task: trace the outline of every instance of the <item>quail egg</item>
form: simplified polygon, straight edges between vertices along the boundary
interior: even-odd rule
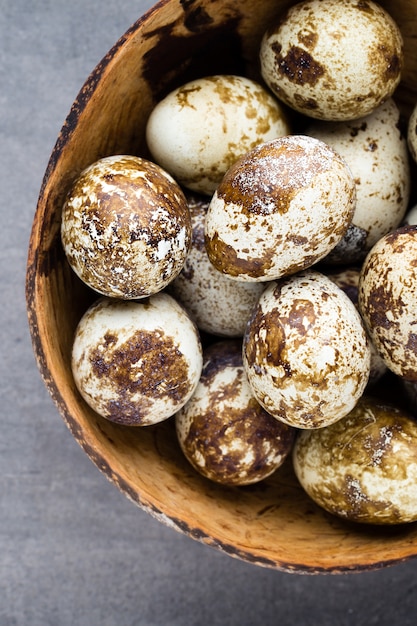
[[[323,427],[344,417],[354,406],[365,390],[370,375],[370,346],[360,315],[350,298],[330,278],[315,270],[311,269],[269,284],[259,300],[248,323],[243,342],[244,365],[253,393],[260,404],[276,418],[294,427],[302,429],[311,429]]]
[[[92,289],[105,296],[127,299],[136,299],[149,296],[162,290],[181,271],[191,243],[191,221],[185,197],[181,189],[171,176],[157,165],[145,159],[129,155],[115,155],[102,158],[85,169],[72,184],[63,208],[61,226],[61,238],[69,264],[78,276]]]
[[[262,408],[255,399],[246,378],[242,362],[241,341],[227,340],[213,344],[205,350],[202,374],[195,392],[190,400],[176,415],[176,427],[179,443],[186,457],[196,470],[209,479],[222,484],[237,486],[252,484],[266,478],[279,468],[291,452],[295,434],[295,430],[277,421]]]
[[[197,329],[183,308],[168,294],[162,292],[138,301],[121,300],[102,296],[85,312],[76,329],[72,352],[72,369],[76,385],[87,404],[103,417],[117,423],[132,426],[145,426],[157,423],[170,417],[186,403],[194,391],[200,377],[202,365],[202,349]]]

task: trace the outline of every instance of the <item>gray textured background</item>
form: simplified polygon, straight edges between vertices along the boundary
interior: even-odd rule
[[[86,77],[112,45],[153,2],[137,0],[12,0],[0,0],[0,60],[1,294],[1,410],[0,459],[0,626],[172,626],[305,624],[330,625],[409,625],[417,623],[417,560],[372,573],[308,577],[263,569],[231,558],[168,529],[127,500],[97,470],[74,441],[45,390],[34,361],[28,333],[24,294],[25,269],[28,239],[42,177],[53,145],[70,107]]]

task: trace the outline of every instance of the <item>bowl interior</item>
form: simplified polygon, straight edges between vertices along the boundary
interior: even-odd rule
[[[75,388],[70,367],[70,354],[75,327],[86,308],[96,297],[81,283],[68,266],[60,242],[61,207],[69,185],[82,169],[98,158],[117,153],[130,153],[148,157],[144,136],[147,118],[154,104],[170,90],[194,77],[217,73],[236,73],[259,79],[257,54],[261,37],[266,28],[290,2],[273,0],[198,1],[163,0],[131,27],[91,74],[77,97],[58,138],[43,181],[33,225],[28,257],[26,289],[29,321],[35,354],[46,385],[71,432],[95,464],[130,498],[157,518],[194,538],[242,559],[268,567],[307,573],[355,571],[380,567],[401,561],[417,554],[417,524],[387,529],[350,524],[327,514],[312,503],[299,486],[288,463],[271,477],[255,486],[240,488],[226,488],[210,482],[195,473],[180,452],[171,420],[152,427],[132,428],[115,425],[101,418],[88,408]],[[401,27],[405,43],[406,66],[396,100],[406,115],[417,99],[417,54],[414,37],[417,30],[417,1],[381,1]]]

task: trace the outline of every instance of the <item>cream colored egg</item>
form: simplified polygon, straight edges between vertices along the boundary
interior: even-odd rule
[[[367,115],[385,100],[391,96],[399,83],[403,64],[403,42],[399,28],[387,12],[378,4],[369,0],[362,2],[354,0],[307,0],[290,7],[280,18],[277,24],[270,27],[263,37],[260,52],[261,71],[265,81],[278,98],[296,110],[311,117],[328,120],[351,120]]]
[[[101,159],[84,170],[73,183],[63,207],[61,227],[61,238],[67,258],[73,270],[91,288],[104,296],[128,299],[136,299],[149,296],[161,290],[181,271],[191,243],[191,222],[184,194],[173,178],[157,165],[144,159],[128,155],[117,155]]]
[[[326,142],[347,162],[355,180],[357,200],[353,219],[345,236],[329,254],[325,261],[334,264],[347,264],[361,262],[374,244],[384,235],[399,226],[406,212],[410,195],[410,172],[407,142],[401,130],[399,109],[393,100],[389,99],[372,113],[355,121],[345,122],[314,122],[307,128],[306,133]]]
[[[359,308],[369,333],[376,348],[390,370],[396,374],[410,380],[417,381],[417,300],[416,296],[417,274],[417,226],[411,225],[402,227],[386,235],[378,241],[369,253],[362,267],[359,285]]]
[[[336,272],[326,274],[337,286],[345,292],[358,309],[358,295],[360,271],[360,268],[346,268]],[[368,385],[373,385],[382,378],[382,377],[387,371],[387,366],[368,336],[371,352],[370,372]]]
[[[314,431],[304,431],[299,434],[293,449],[293,465],[300,484],[315,502],[329,512],[350,521],[371,524],[396,524],[417,521],[417,423],[405,412],[389,404],[381,402],[371,397],[363,397],[346,417],[333,425]]]
[[[225,337],[242,337],[252,310],[264,288],[264,283],[257,283],[239,282],[231,279],[217,270],[210,261],[206,251],[204,237],[204,223],[209,200],[199,197],[186,194],[192,222],[192,245],[184,266],[177,278],[173,280],[169,287],[169,291],[177,300],[181,302],[195,321],[199,329],[210,334]]]
[[[301,135],[294,135],[269,141],[256,147],[235,163],[228,171],[211,199],[205,222],[206,247],[210,260],[218,270],[237,280],[246,281],[261,281],[273,280],[309,267],[327,255],[345,234],[353,215],[356,197],[356,188],[351,172],[343,159],[331,148],[317,139]]]
[[[295,430],[273,419],[255,400],[245,375],[242,362],[241,342],[229,340],[213,344],[205,351],[203,369],[200,381],[193,396],[176,415],[176,427],[179,443],[186,457],[196,470],[209,479],[219,483],[236,486],[253,484],[268,477],[280,467],[291,451],[294,440]]]
[[[171,92],[155,106],[147,122],[146,135],[148,146],[155,161],[168,171],[185,187],[211,196],[226,171],[238,158],[257,144],[279,136],[289,134],[290,128],[282,105],[260,84],[243,76],[225,75],[216,75],[197,79],[183,85]]]
[[[359,313],[350,298],[329,278],[314,270],[308,270],[270,284],[260,298],[247,327],[243,343],[244,363],[249,382],[256,398],[265,409],[278,419],[292,426],[302,429],[320,428],[340,420],[350,411],[364,392],[370,374],[370,347]]]
[[[102,297],[87,310],[77,327],[72,350],[72,370],[76,384],[85,401],[100,415],[114,422],[131,426],[144,426],[157,423],[170,417],[186,403],[194,391],[200,376],[202,365],[202,350],[197,329],[182,307],[170,296],[164,293],[158,293],[148,298],[137,301],[120,300]]]
[[[417,162],[417,103],[411,113],[408,123],[407,134],[407,140],[410,153],[414,161]]]

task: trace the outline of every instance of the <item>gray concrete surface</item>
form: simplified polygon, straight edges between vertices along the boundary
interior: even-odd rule
[[[74,99],[85,78],[118,37],[153,3],[140,0],[0,0],[0,238],[1,283],[0,440],[0,626],[229,626],[310,624],[323,626],[376,624],[405,626],[417,623],[417,560],[376,572],[351,575],[306,577],[263,569],[231,558],[198,543],[160,524],[125,498],[97,470],[71,437],[43,386],[34,361],[28,333],[24,293],[25,268],[28,239],[41,180],[56,137]]]

